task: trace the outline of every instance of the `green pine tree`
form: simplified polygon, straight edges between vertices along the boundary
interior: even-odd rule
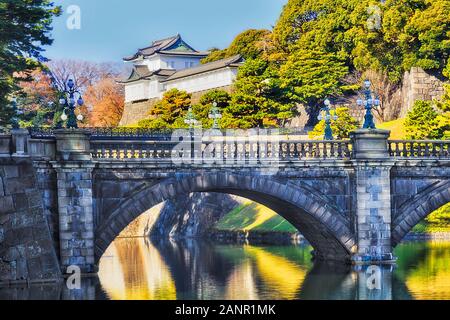
[[[191,95],[184,91],[181,91],[177,89],[173,89],[164,93],[163,98],[159,101],[151,108],[149,113],[150,117],[147,119],[139,121],[137,126],[153,129],[159,129],[182,128],[186,127],[183,121],[186,114],[191,104]]]
[[[266,61],[259,59],[248,59],[240,69],[234,86],[235,88],[230,104],[224,111],[224,116],[222,120],[223,127],[230,128],[240,128],[245,129],[259,127],[275,127],[284,126],[289,119],[296,115],[295,103],[290,100],[286,91],[282,86],[276,69]]]
[[[310,117],[310,125],[314,124],[320,109],[320,102],[327,97],[340,95],[356,87],[349,86],[343,82],[344,77],[348,74],[349,70],[345,63],[334,54],[325,52],[320,50],[315,51],[299,49],[291,54],[286,62],[282,67],[280,71],[280,76],[282,81],[282,85],[287,89],[287,93],[292,100],[304,104]]]
[[[29,79],[29,72],[35,69],[45,60],[42,54],[43,50],[42,46],[49,45],[53,42],[48,35],[51,30],[52,18],[60,14],[60,8],[54,6],[53,2],[46,0],[2,0],[0,3],[0,125],[4,126],[9,123],[13,115],[10,106],[10,95],[18,89],[17,85],[18,81]]]

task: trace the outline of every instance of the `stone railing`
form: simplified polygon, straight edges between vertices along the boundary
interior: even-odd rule
[[[213,140],[193,142],[188,141],[183,143],[167,141],[139,141],[91,140],[91,153],[93,158],[97,160],[156,160],[188,158],[195,159],[206,159],[229,162],[229,160],[267,160],[290,161],[338,159],[351,159],[352,145],[350,141],[265,141],[249,141],[245,139],[236,139],[234,140]]]
[[[180,142],[160,141],[125,141],[103,140],[91,140],[91,154],[93,159],[102,160],[127,160],[138,159],[142,160],[149,159],[169,159],[175,156],[175,146]]]
[[[184,163],[189,163],[193,160],[202,159],[218,163],[225,162],[252,160],[252,164],[267,161],[291,162],[309,160],[342,160],[355,159],[384,160],[389,158],[403,160],[421,160],[450,159],[450,141],[419,140],[388,140],[389,132],[381,130],[360,130],[353,132],[350,141],[312,141],[300,140],[294,133],[256,129],[247,131],[241,130],[221,131],[223,135],[204,135],[202,139],[193,132],[194,141],[182,141],[187,137],[172,137],[171,132],[128,128],[105,129],[101,127],[71,131],[44,129],[17,130],[0,135],[0,156],[29,156],[40,159],[70,159],[72,154],[81,154],[79,148],[84,149],[82,158],[86,160],[92,158],[96,161],[170,161],[182,158]]]
[[[396,158],[413,158],[434,159],[432,158],[441,159],[450,159],[450,141],[425,140],[421,141],[417,140],[410,141],[404,140],[389,140],[389,148],[390,156]]]

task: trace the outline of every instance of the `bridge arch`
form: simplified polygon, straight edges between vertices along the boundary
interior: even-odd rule
[[[97,262],[114,239],[133,221],[143,213],[158,204],[170,199],[175,200],[177,196],[198,192],[211,192],[231,194],[244,197],[264,205],[275,211],[299,230],[316,250],[317,259],[344,260],[350,260],[351,254],[355,251],[356,241],[353,234],[350,221],[323,196],[314,191],[293,184],[281,182],[268,177],[242,174],[236,174],[216,172],[191,175],[178,175],[140,189],[125,199],[102,224],[96,228],[95,255]]]
[[[416,195],[411,199],[403,204],[398,210],[396,217],[392,223],[392,243],[394,247],[399,244],[414,227],[429,215],[438,209],[450,202],[450,180],[445,180],[437,183]]]

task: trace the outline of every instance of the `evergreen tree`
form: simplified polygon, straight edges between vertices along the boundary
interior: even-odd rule
[[[228,107],[231,101],[231,97],[229,93],[225,91],[221,90],[211,90],[206,93],[200,98],[199,103],[194,105],[192,109],[196,119],[202,123],[202,127],[206,129],[213,127],[213,120],[209,118],[213,105],[213,103],[217,103],[219,109],[222,114],[224,109]]]
[[[149,112],[150,118],[143,120],[138,123],[138,126],[148,128],[154,129],[177,128],[182,128],[187,126],[183,122],[186,114],[191,104],[191,95],[184,91],[181,91],[177,89],[173,89],[164,93],[163,98],[152,107]]]
[[[11,109],[8,102],[10,94],[18,89],[17,84],[19,80],[28,80],[30,71],[36,69],[45,58],[41,55],[43,51],[42,46],[49,45],[53,42],[49,37],[49,33],[51,29],[52,18],[60,13],[60,8],[54,6],[53,2],[46,0],[0,0],[0,125],[3,126],[9,122],[12,116]]]
[[[295,105],[289,98],[286,91],[281,85],[281,81],[278,76],[277,70],[268,62],[261,59],[250,59],[240,68],[235,85],[235,90],[232,96],[231,103],[224,111],[224,116],[222,120],[223,127],[230,128],[238,128],[269,127],[284,126],[288,119],[294,116],[296,112]]]
[[[354,70],[363,71],[370,69],[378,70],[388,74],[392,82],[398,83],[402,78],[404,72],[409,71],[411,67],[420,67],[426,70],[433,70],[441,73],[446,66],[450,53],[450,0],[386,0],[385,2],[369,0],[290,0],[285,7],[273,31],[273,38],[274,46],[280,51],[284,53],[284,58],[288,59],[289,55],[300,49],[314,51],[319,50],[334,54],[349,67],[349,72]]]
[[[320,103],[327,97],[340,95],[348,90],[355,89],[356,87],[349,86],[343,82],[344,77],[348,74],[348,66],[334,54],[318,50],[316,51],[300,49],[293,52],[289,57],[287,61],[282,67],[280,71],[280,75],[283,87],[285,87],[290,98],[295,101],[304,104],[310,116],[310,125],[314,123],[320,108]]]
[[[420,67],[426,70],[436,70],[440,72],[445,68],[450,54],[450,1],[446,0],[387,0],[383,7],[384,11],[383,23],[384,41],[397,46],[400,50],[402,61],[401,66],[403,70],[408,70],[412,67]]]
[[[207,63],[234,56],[239,54],[245,59],[255,59],[261,56],[265,49],[263,43],[264,39],[272,33],[268,30],[264,30],[250,29],[245,31],[238,35],[227,49],[221,50],[213,50],[209,56],[202,60],[202,63]]]
[[[407,133],[408,131],[407,139],[421,140],[426,139],[450,139],[450,112],[441,110],[446,104],[441,102],[429,101],[424,101],[418,100],[414,105],[413,109],[409,112],[405,121],[405,128]]]

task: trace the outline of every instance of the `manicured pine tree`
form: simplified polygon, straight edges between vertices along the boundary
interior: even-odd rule
[[[240,69],[237,79],[234,85],[235,89],[229,106],[224,111],[224,116],[222,120],[222,125],[227,128],[240,128],[244,129],[260,127],[274,127],[283,126],[287,120],[296,115],[295,103],[290,100],[284,88],[281,87],[281,83],[276,69],[266,61],[259,59],[248,59]]]

